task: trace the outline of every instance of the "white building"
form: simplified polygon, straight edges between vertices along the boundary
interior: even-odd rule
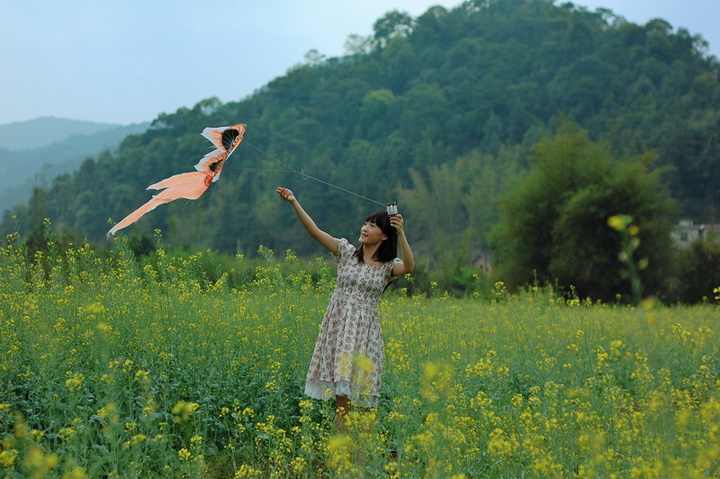
[[[673,229],[671,233],[671,237],[680,248],[688,248],[695,240],[720,242],[720,224],[703,224],[697,225],[691,220],[686,219],[679,222]]]

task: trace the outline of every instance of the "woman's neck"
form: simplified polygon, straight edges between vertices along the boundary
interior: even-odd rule
[[[380,245],[374,245],[370,246],[364,245],[363,250],[363,261],[367,263],[375,262],[379,262],[379,260],[375,258],[377,252]]]

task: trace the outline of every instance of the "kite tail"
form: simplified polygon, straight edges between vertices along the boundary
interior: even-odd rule
[[[127,216],[108,231],[107,236],[114,235],[117,231],[126,227],[138,220],[141,217],[148,212],[151,211],[164,202],[158,200],[158,196],[153,196],[150,200]]]
[[[207,189],[212,180],[212,176],[205,172],[196,171],[172,176],[150,186],[146,189],[165,189],[160,193],[153,196],[149,201],[127,216],[113,227],[107,234],[108,236],[113,235],[119,230],[128,226],[138,220],[145,214],[162,204],[168,203],[180,198],[194,200],[200,197]]]

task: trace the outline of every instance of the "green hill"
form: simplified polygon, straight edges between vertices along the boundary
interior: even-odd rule
[[[144,132],[150,124],[113,125],[54,118],[39,118],[30,121],[5,125],[0,125],[0,211],[8,210],[16,203],[29,201],[35,186],[47,188],[53,178],[61,174],[74,172],[87,157],[94,156],[105,150],[114,150],[127,135]]]

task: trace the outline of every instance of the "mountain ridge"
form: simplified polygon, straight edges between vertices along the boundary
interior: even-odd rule
[[[33,149],[61,142],[74,135],[90,135],[100,132],[117,128],[122,128],[129,125],[96,122],[63,118],[52,116],[44,116],[28,120],[4,124],[0,124],[0,148],[13,151],[19,151]]]
[[[102,152],[115,150],[128,135],[144,133],[149,127],[149,123],[125,125],[106,124],[69,120],[68,127],[64,129],[65,137],[49,143],[37,142],[32,148],[18,149],[10,149],[0,140],[0,212],[9,209],[17,203],[27,201],[30,197],[35,186],[47,187],[55,177],[75,171],[85,159],[96,156]],[[59,125],[64,119],[53,118],[53,122],[47,122],[43,119],[31,120],[24,122],[23,128],[15,130],[18,135],[25,138],[23,144],[32,144],[31,135],[38,135],[37,130],[51,124]],[[0,132],[4,127],[9,125],[0,125]],[[70,128],[71,124],[77,128]]]

